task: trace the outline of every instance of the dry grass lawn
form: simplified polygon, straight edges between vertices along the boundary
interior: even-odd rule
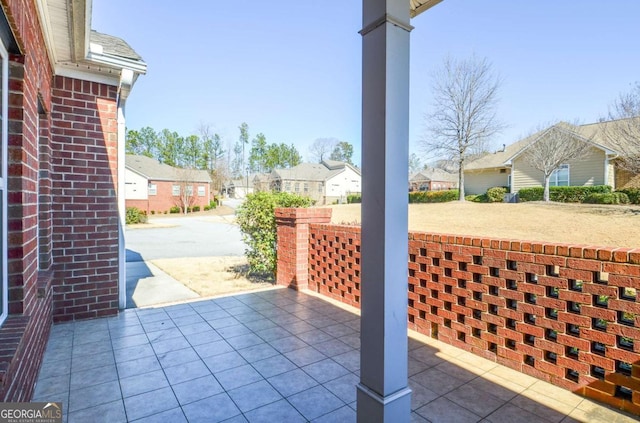
[[[409,230],[450,234],[473,235],[534,241],[543,241],[616,247],[625,247],[640,248],[640,206],[617,206],[531,202],[514,204],[494,203],[487,204],[464,202],[448,202],[450,203],[414,204],[409,205]],[[360,222],[360,204],[330,206],[333,210],[332,223],[349,223]]]
[[[273,287],[273,281],[247,275],[248,265],[245,257],[231,256],[227,257],[199,257],[168,259],[158,259],[150,262],[201,296],[206,297],[235,292],[268,288]]]

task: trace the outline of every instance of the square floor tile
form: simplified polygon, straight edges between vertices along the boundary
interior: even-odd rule
[[[125,378],[153,371],[160,370],[161,368],[160,364],[155,356],[148,356],[135,360],[118,363],[117,367],[119,378]]]
[[[297,366],[285,357],[279,354],[278,355],[262,360],[252,363],[253,367],[264,377],[267,378],[283,373],[293,370],[297,368]]]
[[[127,416],[130,421],[135,420],[175,408],[179,405],[171,388],[168,387],[157,390],[130,397],[124,399]]]
[[[300,369],[296,369],[270,378],[268,379],[269,383],[273,386],[285,397],[293,395],[318,385],[317,381]]]
[[[332,380],[349,373],[349,371],[331,359],[325,359],[303,367],[301,369],[311,376],[320,383],[323,383]]]
[[[178,384],[171,385],[180,404],[183,405],[216,395],[224,391],[222,387],[212,375],[210,375]]]
[[[171,351],[157,355],[157,359],[163,368],[175,366],[177,365],[199,360],[200,358],[196,352],[193,348],[190,347],[188,348]]]
[[[253,333],[249,333],[251,334],[246,334],[230,338],[226,338],[226,340],[233,348],[237,349],[241,349],[249,347],[255,345],[260,344],[265,342],[258,336]]]
[[[269,344],[278,351],[282,353],[286,353],[295,350],[303,348],[309,346],[309,345],[300,339],[295,336],[291,336],[287,337],[269,341]]]
[[[247,362],[235,351],[231,351],[231,352],[223,354],[207,357],[202,360],[207,366],[212,373],[218,373],[226,370],[231,369],[245,365]]]
[[[309,420],[312,420],[342,407],[346,404],[335,396],[325,388],[321,386],[318,386],[289,397],[288,400],[303,416]]]
[[[276,402],[263,406],[245,413],[245,416],[249,422],[261,423],[268,422],[296,423],[298,422],[302,423],[308,421],[290,404],[286,400],[281,400]]]
[[[274,402],[282,399],[282,396],[268,383],[264,380],[263,380],[235,389],[231,390],[227,392],[234,402],[243,413],[251,410]]]
[[[263,343],[256,345],[250,347],[238,350],[238,353],[246,360],[251,363],[257,361],[265,359],[279,354],[280,353],[268,344]]]
[[[359,382],[359,378],[351,372],[341,377],[332,380],[323,384],[323,386],[340,399],[347,404],[356,401],[356,386]]]
[[[107,382],[117,380],[118,376],[115,365],[110,365],[94,369],[84,370],[76,372],[72,372],[71,375],[70,389],[73,390],[90,386],[97,385]]]
[[[102,384],[85,387],[70,392],[69,397],[69,412],[71,412],[119,400],[122,398],[121,393],[120,386],[118,381],[113,381]]]
[[[199,360],[197,361],[193,361],[175,366],[165,368],[164,371],[171,385],[206,376],[212,374],[203,361]]]
[[[482,418],[468,410],[454,403],[443,397],[441,397],[418,409],[416,412],[423,417],[434,423],[446,422],[457,423],[474,423],[479,422]]]
[[[340,408],[313,420],[313,423],[356,423],[357,415],[355,410],[348,406],[344,406]]]
[[[490,392],[479,390],[467,385],[463,385],[445,396],[445,397],[450,400],[480,416],[485,417],[502,406],[506,402],[490,394]]]
[[[230,352],[234,350],[232,346],[224,340],[216,341],[204,344],[197,345],[193,347],[199,356],[203,358],[214,356]]]
[[[240,414],[240,410],[236,406],[227,394],[223,393],[218,395],[201,400],[187,405],[183,407],[184,413],[190,423],[213,423],[223,421]]]
[[[301,367],[326,359],[326,356],[314,348],[310,346],[302,348],[285,353],[284,354],[286,357],[297,365]]]
[[[161,369],[154,371],[120,379],[120,383],[122,394],[125,398],[132,396],[170,386],[164,373]]]
[[[264,379],[251,365],[244,365],[242,366],[238,367],[213,374],[216,378],[227,391]]]
[[[67,423],[84,423],[94,421],[96,421],[97,416],[100,416],[100,420],[107,422],[123,422],[127,421],[123,401],[120,399],[115,401],[85,409],[68,413]]]

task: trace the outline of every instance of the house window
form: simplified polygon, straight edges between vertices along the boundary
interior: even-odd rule
[[[203,197],[205,196],[205,186],[198,186],[198,196]]]
[[[0,103],[0,187],[0,291],[0,325],[4,322],[8,314],[8,289],[7,266],[7,185],[6,181],[7,177],[7,143],[8,91],[8,55],[3,43],[0,41]]]
[[[175,196],[179,196],[180,194],[180,185],[173,185],[172,188],[172,195]]]
[[[186,187],[186,192],[189,197],[193,196],[193,186],[190,185]]]
[[[150,195],[157,195],[157,185],[155,184],[149,184],[148,193]]]
[[[321,182],[319,183],[318,184],[318,192],[322,193],[323,191],[323,183]]]
[[[290,192],[291,190],[291,182],[285,182],[284,185],[284,191],[286,192]]]
[[[309,185],[308,183],[304,183],[304,187],[303,188],[305,193],[308,193],[309,191]]]
[[[550,179],[550,186],[569,186],[569,164],[562,164],[559,168],[552,173]]]
[[[300,190],[300,185],[297,181],[294,186],[294,189],[297,194]]]

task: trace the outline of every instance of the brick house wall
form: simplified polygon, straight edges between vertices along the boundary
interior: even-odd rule
[[[117,180],[117,87],[53,75],[34,1],[5,0],[3,9],[19,50],[10,52],[9,60],[8,169],[8,297],[9,315],[0,328],[0,401],[30,401],[52,322],[117,314],[118,307],[118,214],[116,194]]]
[[[408,235],[409,249],[407,294],[409,328],[511,368],[640,416],[640,249],[613,248],[519,241],[413,232]],[[361,284],[360,275],[360,227],[326,224],[327,214],[302,210],[279,209],[275,211],[278,224],[278,252],[287,249],[287,253],[278,255],[278,283],[299,289],[304,287],[355,307],[360,307]]]
[[[174,197],[172,193],[173,185],[181,185],[181,189],[184,189],[184,183],[180,182],[164,181],[158,181],[149,179],[149,184],[155,184],[157,188],[157,195],[148,195],[148,200],[136,199],[126,199],[126,207],[135,207],[148,213],[146,214],[162,214],[169,211],[173,207],[181,205],[179,197]],[[192,184],[193,190],[192,206],[200,206],[201,210],[210,203],[211,198],[210,189],[210,183],[196,182]],[[205,196],[198,196],[198,187],[204,187],[205,191]]]

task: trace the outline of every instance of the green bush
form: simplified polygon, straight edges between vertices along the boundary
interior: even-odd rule
[[[550,200],[555,202],[576,203],[582,202],[588,195],[596,193],[611,193],[611,187],[606,185],[599,185],[595,186],[572,186],[550,187]],[[532,187],[530,188],[523,188],[518,191],[518,197],[520,202],[533,201],[543,201],[543,187]]]
[[[170,208],[169,213],[173,214],[177,214],[182,212],[181,208],[177,206],[174,206]]]
[[[583,201],[583,203],[594,204],[629,204],[629,197],[625,193],[621,192],[615,192],[611,193],[593,193],[588,195]]]
[[[194,206],[192,208],[193,213],[194,212],[199,212],[200,210],[200,206],[198,205]]]
[[[504,200],[504,195],[508,192],[507,188],[503,187],[492,187],[487,190],[486,195],[488,199],[489,202],[503,202]]]
[[[147,216],[145,212],[135,207],[126,208],[126,224],[130,224],[147,223]]]
[[[310,207],[314,202],[309,198],[285,192],[259,192],[253,194],[249,194],[246,199],[236,212],[238,224],[243,235],[243,239],[247,246],[245,252],[249,265],[250,273],[268,273],[275,274],[277,259],[276,254],[277,236],[274,209],[281,207]]]
[[[349,194],[351,195],[347,195],[347,202],[348,204],[357,203],[361,203],[361,194]]]
[[[215,209],[217,207],[218,203],[218,201],[217,197],[214,197],[214,199],[210,200],[209,206],[208,204],[209,209]]]
[[[640,204],[640,188],[625,188],[627,189],[622,189],[615,191],[617,192],[626,194],[631,204],[636,204],[636,205]]]
[[[459,194],[459,190],[449,190],[445,191],[423,191],[413,192],[409,193],[409,203],[435,203],[455,201],[458,200]]]

